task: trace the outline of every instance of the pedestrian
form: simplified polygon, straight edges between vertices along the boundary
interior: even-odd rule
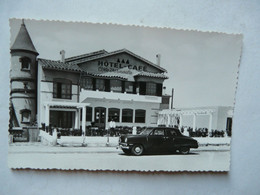
[[[113,123],[113,119],[111,119],[111,122],[110,120],[109,125],[108,134],[111,133],[112,130],[114,125]]]
[[[110,127],[110,133],[111,135],[115,135],[115,132],[116,124],[113,118],[112,118],[109,125]]]
[[[137,129],[134,125],[132,129],[132,134],[135,135],[137,134]]]
[[[109,146],[109,135],[112,130],[114,125],[113,120],[112,118],[109,123],[109,128],[107,130],[107,141],[106,145]]]

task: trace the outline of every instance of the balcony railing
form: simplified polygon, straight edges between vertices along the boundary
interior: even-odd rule
[[[157,96],[142,95],[136,94],[120,93],[114,92],[96,91],[86,90],[82,88],[80,92],[80,102],[84,101],[87,97],[88,98],[107,99],[118,100],[132,101],[143,102],[157,103],[161,103],[161,97]]]

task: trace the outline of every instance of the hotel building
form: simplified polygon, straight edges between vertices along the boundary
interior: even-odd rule
[[[110,52],[103,50],[67,58],[65,56],[65,51],[61,51],[61,60],[57,61],[49,59],[38,58],[39,53],[35,48],[23,21],[19,32],[11,48],[11,63],[10,80],[11,84],[10,103],[10,129],[35,126],[40,127],[44,124],[46,126],[50,125],[64,128],[81,129],[85,132],[86,126],[93,124],[101,128],[107,129],[109,126],[109,121],[114,120],[117,126],[156,126],[157,122],[158,112],[164,108],[169,108],[170,96],[163,96],[163,83],[166,78],[166,70],[157,63],[153,63],[145,59],[126,49]]]

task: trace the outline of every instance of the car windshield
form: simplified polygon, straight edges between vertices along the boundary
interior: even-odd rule
[[[153,129],[154,128],[147,128],[139,134],[143,135],[149,135]]]

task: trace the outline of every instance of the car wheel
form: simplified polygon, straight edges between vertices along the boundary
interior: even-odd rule
[[[130,154],[132,152],[130,150],[126,149],[122,149],[125,154]]]
[[[180,153],[183,154],[188,154],[190,150],[190,148],[188,147],[181,147],[179,150]]]
[[[134,145],[132,148],[132,154],[136,155],[137,156],[142,155],[144,150],[143,146],[139,144],[138,145]]]

